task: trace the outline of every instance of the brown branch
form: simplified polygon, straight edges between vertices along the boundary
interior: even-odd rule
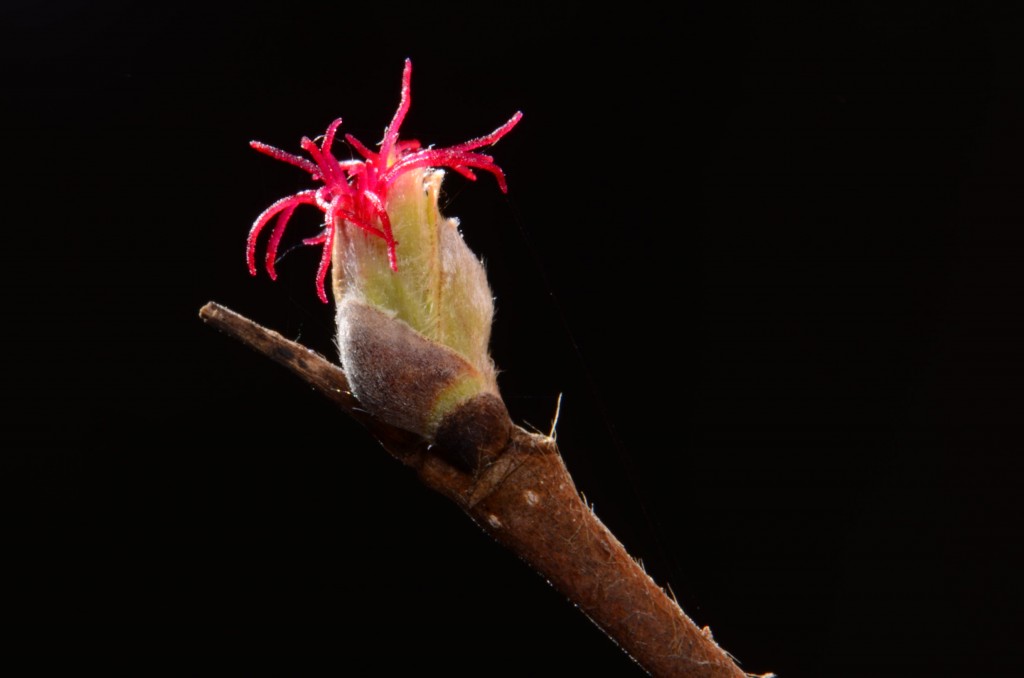
[[[199,315],[202,320],[284,366],[335,403],[369,430],[392,455],[403,461],[424,451],[425,446],[418,435],[391,426],[374,418],[362,409],[350,389],[346,375],[339,366],[332,363],[319,354],[221,305],[211,302],[201,307]]]
[[[552,438],[513,427],[504,451],[486,458],[495,460],[476,470],[466,471],[433,451],[419,436],[381,422],[363,410],[351,392],[344,371],[320,355],[224,307],[210,302],[199,311],[203,320],[290,369],[362,423],[399,461],[415,469],[422,481],[458,504],[479,526],[522,558],[572,601],[639,664],[654,676],[684,676],[696,678],[742,678],[746,675],[714,641],[708,629],[700,630],[647,574],[581,499]]]

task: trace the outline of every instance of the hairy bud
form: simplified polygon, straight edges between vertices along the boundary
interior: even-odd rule
[[[295,210],[304,204],[319,208],[326,215],[321,233],[303,243],[321,247],[321,259],[316,278],[318,296],[327,303],[325,283],[328,270],[332,271],[332,287],[337,307],[341,361],[356,397],[376,418],[433,440],[441,421],[468,401],[486,394],[499,401],[495,370],[487,351],[494,304],[482,264],[463,242],[456,220],[440,215],[438,200],[444,167],[472,180],[481,169],[493,175],[502,191],[506,190],[505,176],[491,157],[478,150],[496,143],[521,120],[519,112],[491,133],[453,146],[438,148],[399,138],[399,130],[411,104],[411,62],[405,61],[400,103],[377,151],[346,134],[345,141],[361,159],[338,159],[332,152],[342,120],[331,122],[320,143],[305,137],[300,144],[310,160],[255,141],[254,149],[304,170],[323,185],[277,200],[258,217],[250,231],[246,252],[249,271],[256,274],[256,242],[267,226],[276,220],[266,249],[265,266],[269,275],[276,278],[275,257],[285,230]]]

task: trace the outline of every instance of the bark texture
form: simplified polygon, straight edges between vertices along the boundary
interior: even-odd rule
[[[209,303],[199,313],[206,322],[289,368],[359,421],[402,463],[415,469],[423,483],[453,500],[484,530],[515,553],[581,609],[599,627],[648,672],[657,677],[736,678],[747,676],[714,641],[708,631],[699,629],[639,565],[582,500],[552,438],[529,433],[509,422],[503,404],[486,399],[468,402],[466,411],[452,413],[441,425],[436,445],[430,446],[420,435],[383,423],[362,411],[341,369],[318,354],[219,305]]]

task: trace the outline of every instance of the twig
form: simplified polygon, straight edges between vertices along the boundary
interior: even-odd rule
[[[742,678],[746,675],[714,641],[708,629],[700,630],[647,574],[581,499],[552,437],[533,434],[513,425],[503,449],[479,454],[491,462],[468,471],[444,458],[415,434],[382,423],[365,412],[350,391],[346,373],[320,355],[220,305],[209,303],[200,310],[201,319],[290,369],[362,423],[395,458],[414,469],[425,484],[456,502],[479,526],[522,558],[575,604],[642,667],[655,676],[684,676],[696,678]]]

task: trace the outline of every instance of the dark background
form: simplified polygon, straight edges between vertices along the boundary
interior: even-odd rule
[[[414,61],[413,104],[404,135],[445,146],[490,131],[520,108],[526,117],[494,150],[511,186],[506,198],[488,177],[446,183],[447,213],[460,217],[468,243],[486,260],[499,307],[492,348],[515,421],[547,430],[558,394],[565,393],[558,437],[568,466],[599,516],[747,670],[791,676],[1012,675],[1021,671],[1021,385],[1024,381],[1024,75],[1020,19],[1004,3],[786,3],[787,9],[684,2],[673,17],[621,5],[608,15],[573,4],[458,6],[279,3],[275,8],[42,2],[5,4],[1,11],[5,354],[1,550],[20,565],[4,578],[0,610],[40,672],[60,660],[137,674],[323,670],[342,675],[640,675],[638,670],[568,603],[383,452],[360,428],[283,370],[199,323],[198,306],[214,298],[331,356],[333,311],[314,297],[315,248],[298,248],[281,262],[279,282],[247,276],[242,253],[249,224],[270,201],[308,185],[301,172],[250,151],[250,138],[292,149],[340,114],[346,130],[374,143],[397,105],[402,59]],[[289,244],[317,231],[312,209],[296,220]]]

